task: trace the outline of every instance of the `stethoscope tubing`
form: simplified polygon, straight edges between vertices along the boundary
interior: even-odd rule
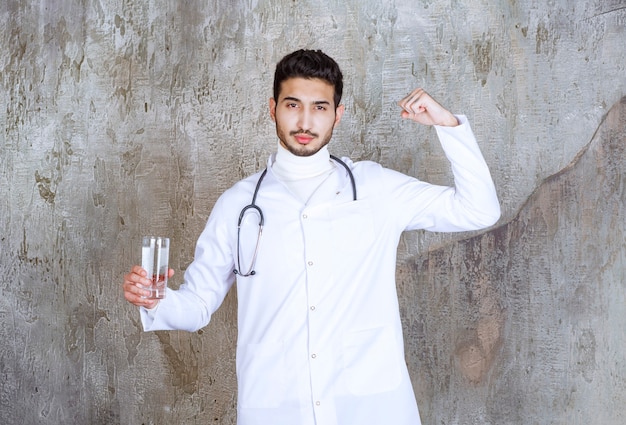
[[[233,273],[242,277],[248,277],[256,274],[254,267],[258,251],[259,245],[264,223],[264,216],[262,210],[256,203],[257,196],[262,182],[267,173],[267,167],[259,177],[253,195],[251,203],[242,208],[239,216],[237,228],[237,268],[233,270]],[[246,212],[251,209],[254,209],[259,215],[259,232],[250,268],[247,273],[241,273],[240,254],[240,239],[241,225]],[[330,158],[344,167],[348,174],[351,182],[353,197],[353,201],[357,201],[357,195],[356,184],[354,176],[348,165],[343,161],[334,155],[330,155]]]

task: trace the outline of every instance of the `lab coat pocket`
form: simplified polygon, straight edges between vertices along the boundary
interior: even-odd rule
[[[350,332],[346,336],[344,343],[344,362],[346,383],[349,391],[355,395],[366,395],[390,391],[396,388],[401,382],[402,376],[400,364],[401,357],[398,353],[398,344],[390,327],[377,328]]]
[[[276,343],[250,344],[246,345],[237,355],[237,367],[239,402],[245,408],[274,408],[279,406],[286,396],[286,375],[284,369],[285,361],[283,343]]]

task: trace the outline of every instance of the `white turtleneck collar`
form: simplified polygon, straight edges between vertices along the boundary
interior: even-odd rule
[[[331,161],[328,146],[325,146],[312,156],[296,156],[283,147],[279,142],[274,163],[272,165],[272,169],[275,175],[283,182],[293,181],[314,178],[322,175],[326,175],[333,169],[333,165]]]
[[[285,148],[279,142],[274,162],[271,167],[274,175],[287,186],[290,192],[305,204],[307,204],[313,195],[322,184],[332,173],[335,167],[330,158],[330,154],[326,145],[313,155],[304,157],[294,155]]]

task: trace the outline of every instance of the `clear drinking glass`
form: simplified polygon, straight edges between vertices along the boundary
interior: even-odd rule
[[[148,278],[152,280],[152,285],[148,288],[152,293],[144,298],[149,299],[161,299],[165,297],[165,290],[167,286],[168,275],[169,247],[169,238],[152,236],[144,236],[142,239],[142,268],[146,270]]]

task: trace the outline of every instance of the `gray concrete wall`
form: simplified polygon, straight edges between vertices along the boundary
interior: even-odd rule
[[[468,114],[493,173],[503,206],[503,218],[495,228],[483,234],[442,235],[413,232],[404,237],[399,248],[398,285],[407,340],[407,357],[425,424],[622,424],[626,422],[626,306],[624,237],[626,105],[620,102],[626,91],[626,0],[366,1],[221,0],[216,2],[7,0],[0,5],[0,308],[0,424],[234,423],[235,389],[236,293],[231,293],[211,324],[199,333],[171,332],[142,333],[136,310],[122,301],[121,280],[129,265],[139,260],[138,240],[142,233],[164,233],[172,238],[171,263],[179,271],[172,283],[177,286],[213,204],[224,188],[261,167],[277,142],[267,111],[274,62],[299,47],[321,48],[338,60],[346,77],[346,114],[332,144],[334,154],[368,159],[436,183],[450,183],[450,173],[432,130],[399,120],[395,102],[415,86],[423,86],[452,111]]]

